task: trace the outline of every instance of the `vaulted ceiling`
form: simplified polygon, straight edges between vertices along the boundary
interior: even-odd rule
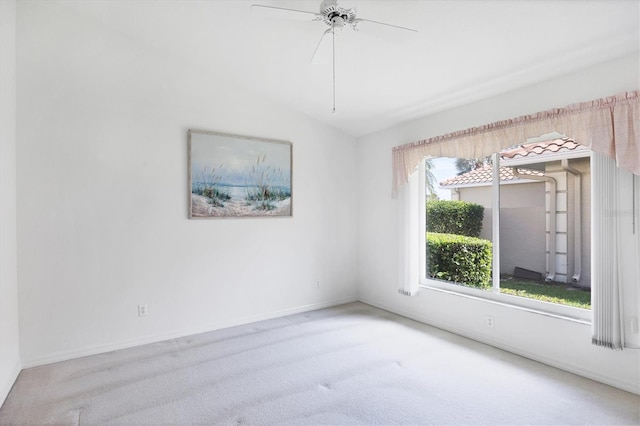
[[[324,64],[311,64],[310,59],[327,25],[321,22],[267,18],[252,12],[252,3],[317,12],[322,1],[316,0],[105,1],[63,2],[94,21],[182,58],[195,66],[215,70],[217,78],[227,79],[356,137],[415,118],[532,84],[638,51],[640,43],[640,1],[497,1],[343,0],[338,3],[345,8],[356,8],[358,17],[417,29],[419,34],[407,37],[392,31],[377,31],[363,26],[357,33],[347,28],[337,35],[335,56],[336,114],[332,114],[332,91],[333,77],[331,61]]]

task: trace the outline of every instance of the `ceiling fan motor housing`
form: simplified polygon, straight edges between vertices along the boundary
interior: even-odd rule
[[[322,21],[327,25],[333,28],[341,29],[346,24],[350,25],[354,29],[356,29],[355,25],[356,11],[353,9],[346,9],[338,6],[336,0],[324,0],[321,5],[320,9],[320,13],[322,16]]]

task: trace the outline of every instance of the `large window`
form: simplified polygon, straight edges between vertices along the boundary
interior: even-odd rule
[[[514,304],[584,319],[589,319],[590,299],[590,192],[591,182],[590,149],[572,140],[565,138],[531,142],[505,149],[489,157],[477,158],[427,158],[422,165],[424,174],[425,238],[423,261],[423,285],[492,298]]]
[[[636,223],[639,193],[636,175],[640,175],[639,152],[637,131],[640,114],[640,91],[633,91],[452,132],[394,147],[392,151],[392,192],[398,199],[398,273],[399,293],[417,295],[420,285],[474,295],[483,298],[592,321],[592,343],[617,349],[628,346],[624,339],[637,339],[638,332],[626,332],[624,325],[632,324],[627,329],[635,330],[638,316],[637,303],[628,306],[629,294],[637,295],[640,247]],[[439,167],[424,161],[425,157],[435,162],[434,156],[464,156],[476,163],[473,170],[482,169],[491,160],[491,239],[458,235],[458,239],[439,235],[427,245],[427,235],[431,233],[446,234],[450,232],[427,231],[426,198],[426,169],[431,165],[433,174]],[[512,282],[521,275],[538,280],[539,287],[556,282],[575,292],[591,290],[591,310],[533,298],[529,289],[512,289],[515,294],[507,294],[508,271],[503,271],[503,265],[513,265]],[[541,133],[552,129],[558,137],[569,135],[577,141],[583,141],[592,151],[587,169],[586,153],[577,148],[567,148],[558,143],[553,147],[538,147],[549,156],[543,162],[536,149],[529,146],[512,147],[512,156],[502,151],[511,140],[520,141]],[[504,170],[518,179],[544,182],[544,206],[537,195],[520,196],[520,204],[506,202],[507,185],[517,185],[499,177]],[[466,263],[469,257],[482,268],[457,275],[449,270],[450,264]],[[539,267],[525,265],[525,261],[540,265],[540,249],[529,255],[517,254],[541,245],[541,235],[544,235],[544,271],[538,271]],[[522,223],[539,224],[535,239],[529,239]],[[491,244],[491,266],[487,272],[487,258],[477,246]],[[544,213],[544,234],[541,229],[540,214]],[[590,194],[593,198],[590,209],[586,207]],[[522,206],[522,201],[533,202],[531,206]],[[492,159],[478,158],[489,154]]]

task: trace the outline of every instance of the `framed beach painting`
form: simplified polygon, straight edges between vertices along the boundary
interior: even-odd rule
[[[193,219],[203,218],[256,217],[292,216],[292,144],[288,142],[197,130],[188,130],[189,156],[189,217]]]

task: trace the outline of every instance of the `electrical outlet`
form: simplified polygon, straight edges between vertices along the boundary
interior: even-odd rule
[[[320,287],[320,281],[318,281],[320,280],[316,281],[316,288],[319,289]]]
[[[148,312],[147,305],[145,304],[141,304],[143,305],[138,305],[138,316],[146,316]]]
[[[486,319],[486,324],[488,328],[493,328],[494,326],[494,317],[492,316],[487,316]]]

